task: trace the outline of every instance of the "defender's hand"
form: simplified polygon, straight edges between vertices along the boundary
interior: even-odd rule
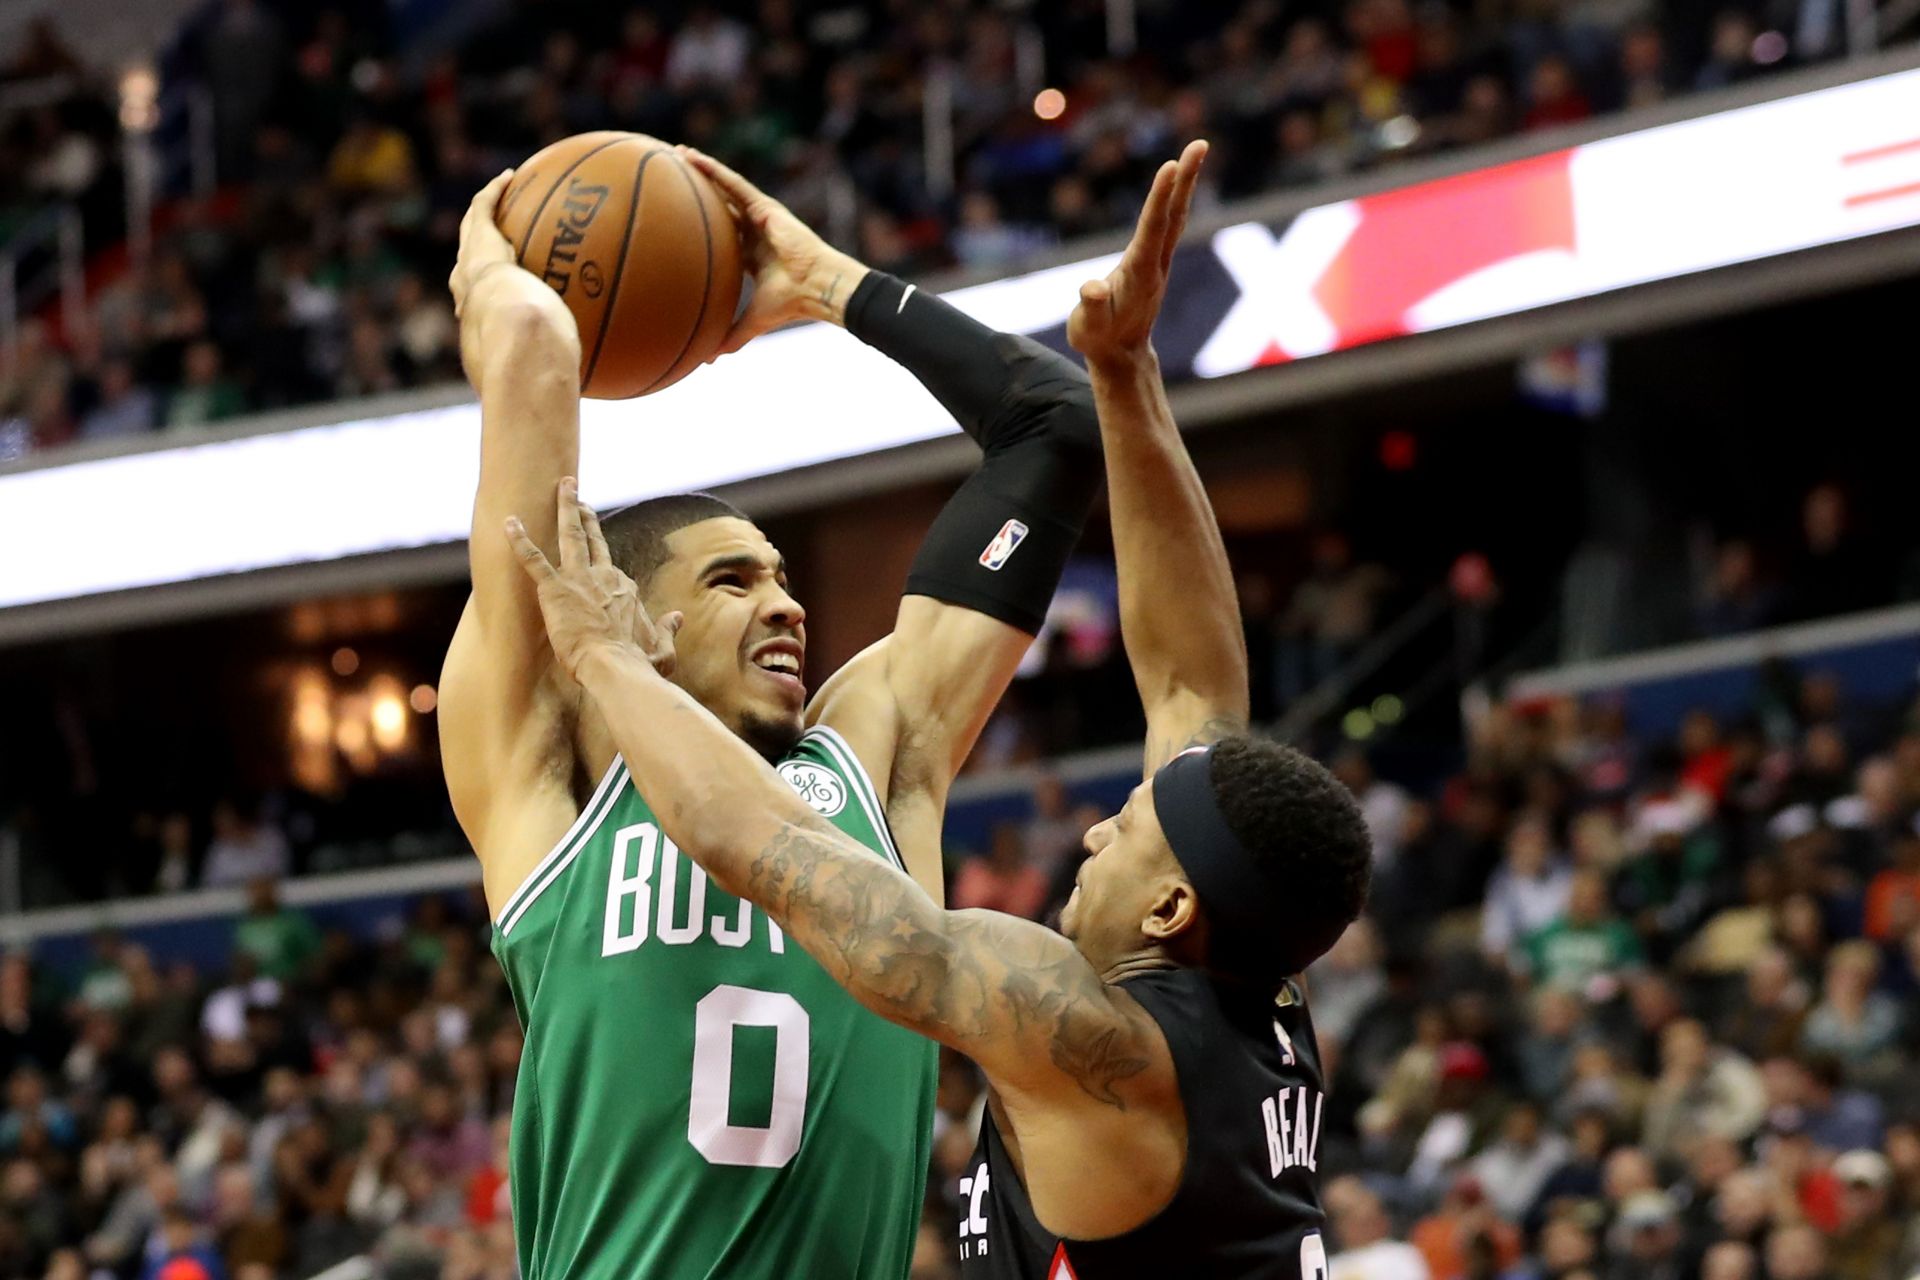
[[[1080,289],[1080,301],[1068,319],[1068,342],[1094,364],[1131,358],[1150,352],[1150,334],[1164,296],[1172,256],[1185,228],[1197,179],[1209,146],[1204,140],[1189,144],[1177,161],[1169,161],[1159,169],[1131,240],[1114,270],[1105,279],[1086,282]]]
[[[602,645],[637,648],[663,677],[672,673],[675,657],[673,638],[685,616],[675,611],[655,623],[640,603],[635,583],[613,564],[596,514],[578,500],[576,483],[570,476],[560,482],[557,504],[560,562],[557,569],[528,535],[518,517],[509,517],[505,532],[528,575],[534,580],[552,648],[563,669],[574,678],[587,655]]]
[[[869,268],[831,246],[781,204],[726,165],[690,147],[679,146],[678,153],[716,186],[733,208],[754,289],[751,300],[717,350],[716,356],[735,352],[753,338],[795,320],[806,319],[843,323],[846,302]]]
[[[504,264],[517,264],[517,258],[512,246],[495,222],[498,202],[513,177],[514,170],[508,169],[496,176],[474,196],[460,224],[458,256],[448,282],[453,297],[456,317],[463,315],[468,296],[479,277],[492,267]]]

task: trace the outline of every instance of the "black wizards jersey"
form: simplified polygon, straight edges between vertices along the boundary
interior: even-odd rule
[[[1160,1025],[1168,1043],[1187,1120],[1187,1160],[1175,1196],[1160,1213],[1133,1231],[1101,1240],[1063,1240],[1041,1227],[990,1113],[984,1118],[980,1143],[960,1186],[959,1247],[963,1280],[1116,1280],[1137,1277],[1236,1280],[1326,1280],[1327,1262],[1315,1175],[1324,1093],[1318,1050],[1301,988],[1290,981],[1278,999],[1250,999],[1190,968],[1143,973],[1122,984]]]

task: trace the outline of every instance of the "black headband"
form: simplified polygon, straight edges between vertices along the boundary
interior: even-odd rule
[[[1269,938],[1279,911],[1278,893],[1228,825],[1215,799],[1212,781],[1212,747],[1195,747],[1175,757],[1156,772],[1152,784],[1156,814],[1170,848],[1200,897],[1220,952],[1240,956],[1258,952],[1261,939]]]

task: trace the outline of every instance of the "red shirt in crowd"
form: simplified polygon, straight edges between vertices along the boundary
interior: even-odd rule
[[[1031,865],[1023,865],[1011,871],[1002,870],[982,856],[966,860],[955,879],[951,906],[955,909],[990,909],[1029,919],[1036,918],[1045,903],[1049,886],[1044,874]]]

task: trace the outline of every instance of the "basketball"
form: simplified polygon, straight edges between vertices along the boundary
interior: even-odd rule
[[[734,319],[742,282],[740,246],[731,216],[720,193],[666,144],[641,134],[605,131],[576,135],[546,147],[520,166],[501,200],[497,219],[523,267],[542,277],[562,297],[579,326],[582,394],[596,399],[626,399],[667,388],[712,355]]]

